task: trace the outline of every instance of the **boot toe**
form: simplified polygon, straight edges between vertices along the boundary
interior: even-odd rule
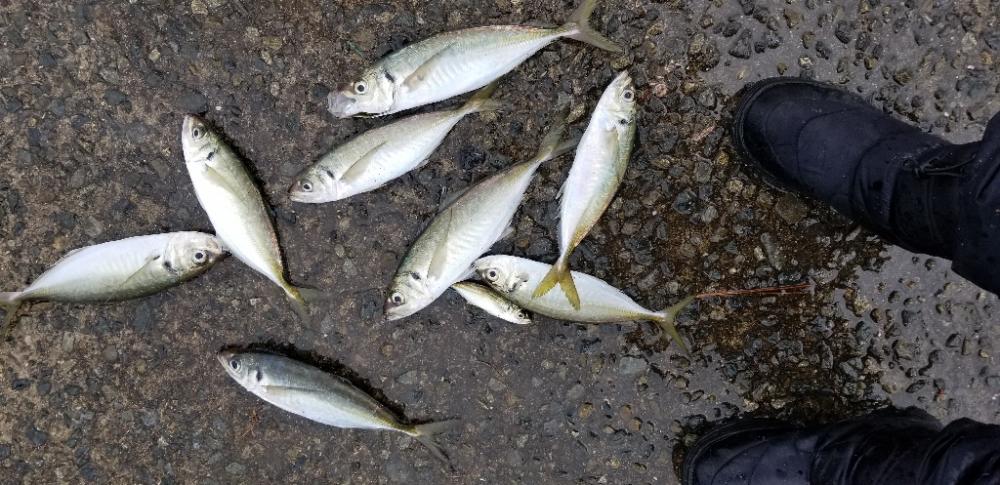
[[[807,485],[814,441],[802,442],[793,429],[777,421],[756,419],[746,419],[718,426],[697,441],[685,457],[683,471],[684,485]]]
[[[746,89],[737,108],[733,128],[733,142],[741,157],[761,172],[767,182],[780,188],[809,192],[816,186],[814,176],[825,177],[831,176],[829,164],[810,156],[808,160],[801,160],[802,153],[816,153],[827,159],[843,153],[843,149],[854,142],[852,130],[856,128],[848,124],[814,123],[821,118],[862,109],[877,116],[882,115],[857,96],[837,88],[813,81],[794,78],[773,78],[755,83]]]

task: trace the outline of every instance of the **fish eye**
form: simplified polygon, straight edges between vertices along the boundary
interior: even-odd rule
[[[496,281],[499,276],[498,270],[490,268],[492,269],[487,270],[486,274],[486,278],[490,281]]]
[[[198,127],[194,127],[191,132],[193,137],[197,139],[201,137],[203,133],[201,129]]]
[[[303,182],[301,185],[302,190],[307,192],[311,192],[313,189],[313,185],[309,182]]]
[[[359,82],[355,84],[354,89],[357,94],[363,94],[367,91],[367,87],[365,83],[363,82]]]
[[[238,360],[234,359],[232,359],[229,364],[233,370],[239,370],[240,366],[240,364]]]
[[[204,263],[207,258],[207,256],[205,252],[199,250],[194,253],[193,258],[196,263]]]
[[[398,305],[404,304],[405,300],[404,296],[400,293],[398,292],[394,292],[390,297],[390,301],[395,304]]]
[[[634,92],[631,90],[625,90],[623,94],[623,99],[627,100],[625,101],[632,100],[634,97]]]

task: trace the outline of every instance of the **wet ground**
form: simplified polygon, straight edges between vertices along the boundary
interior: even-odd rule
[[[947,421],[963,416],[997,423],[1000,381],[995,328],[996,298],[950,274],[947,262],[895,250],[824,207],[767,188],[734,160],[725,130],[733,95],[748,81],[781,74],[832,80],[925,129],[959,142],[975,139],[998,109],[999,2],[993,1],[605,1],[597,14],[597,27],[628,47],[627,55],[609,55],[572,41],[556,42],[505,78],[498,92],[506,111],[463,120],[425,168],[370,194],[322,206],[294,205],[284,194],[298,170],[339,142],[387,120],[335,120],[324,111],[327,89],[392,49],[445,30],[488,24],[561,22],[573,5],[565,1],[265,2],[226,0],[95,2],[0,1],[0,273],[6,290],[25,284],[70,248],[151,232],[210,228],[183,166],[178,133],[184,113],[203,113],[248,158],[272,204],[292,279],[332,293],[315,324],[298,322],[275,287],[231,258],[194,282],[146,299],[109,305],[36,304],[0,352],[0,483],[589,483],[675,483],[673,452],[707,422],[741,413],[830,420],[891,404],[918,406]],[[641,84],[640,142],[617,201],[574,257],[573,266],[605,278],[653,309],[693,292],[814,280],[815,295],[703,302],[681,322],[695,349],[689,357],[668,346],[649,323],[587,326],[541,319],[532,327],[516,327],[471,310],[452,292],[412,318],[375,327],[384,289],[407,246],[448,195],[532,153],[556,103],[566,100],[592,107],[605,84],[623,67]],[[462,416],[464,423],[442,439],[460,473],[450,477],[417,442],[399,435],[330,429],[281,412],[243,391],[226,376],[212,356],[222,346],[254,344],[280,348],[348,375],[414,421]],[[516,220],[516,235],[495,250],[545,260],[555,259],[555,193],[571,162],[567,157],[544,166]]]

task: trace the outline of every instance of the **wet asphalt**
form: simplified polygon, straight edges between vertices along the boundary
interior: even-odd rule
[[[503,79],[497,94],[506,109],[463,120],[425,167],[377,191],[319,207],[292,203],[285,194],[296,173],[331,147],[387,119],[334,120],[324,109],[327,91],[387,52],[442,31],[485,24],[558,24],[575,5],[565,1],[257,2],[234,0],[67,2],[0,1],[0,277],[5,291],[24,285],[71,248],[135,235],[170,230],[211,230],[183,167],[179,129],[184,113],[202,113],[246,157],[273,208],[291,279],[329,292],[314,323],[299,322],[277,288],[231,258],[189,284],[140,300],[109,305],[35,304],[0,350],[0,484],[12,483],[622,483],[676,483],[674,460],[709,422],[743,413],[824,422],[891,405],[920,407],[946,421],[963,417],[999,422],[1000,372],[995,347],[997,298],[952,275],[947,262],[897,249],[819,204],[769,188],[735,159],[726,130],[736,94],[747,82],[777,75],[804,76],[843,85],[894,115],[955,142],[974,141],[1000,106],[1000,3],[993,1],[604,1],[594,24],[628,50],[613,56],[572,41],[557,41]],[[479,313],[452,292],[409,319],[377,325],[384,289],[409,244],[447,196],[533,153],[557,104],[568,101],[587,111],[617,70],[630,69],[640,89],[639,142],[618,198],[573,258],[573,267],[604,278],[650,308],[664,307],[687,294],[717,289],[766,286],[810,279],[818,284],[814,295],[703,301],[680,320],[694,350],[685,356],[646,322],[590,326],[540,319],[531,327],[515,326]],[[449,476],[416,441],[400,435],[326,428],[282,412],[243,391],[220,369],[214,352],[231,344],[279,350],[346,376],[415,422],[459,416],[464,422],[441,440],[460,472]],[[494,250],[547,261],[556,258],[556,192],[572,161],[567,157],[544,165],[515,221],[515,235]]]

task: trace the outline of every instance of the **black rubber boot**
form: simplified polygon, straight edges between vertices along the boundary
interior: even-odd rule
[[[953,270],[992,292],[1000,292],[1000,271],[984,271],[983,264],[991,267],[1000,245],[1000,224],[996,211],[1000,198],[1000,181],[996,180],[1000,162],[1000,122],[994,117],[982,141],[957,146],[893,118],[863,101],[860,97],[830,85],[802,79],[776,77],[747,86],[737,109],[732,129],[734,145],[739,154],[772,185],[824,201],[843,214],[865,225],[891,242],[913,251],[954,260]]]
[[[925,412],[913,408],[906,410],[885,410],[862,417],[822,427],[802,428],[770,420],[748,419],[719,426],[697,441],[686,455],[682,470],[683,484],[688,485],[979,485],[1000,483],[1000,427],[961,419],[942,429],[937,421]]]

